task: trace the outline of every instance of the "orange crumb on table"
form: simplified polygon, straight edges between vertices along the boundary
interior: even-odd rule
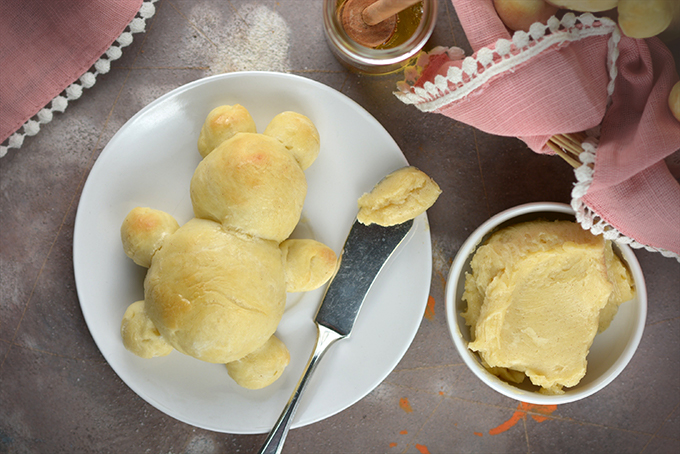
[[[403,430],[399,432],[401,435],[405,435],[409,433],[408,432],[407,430]]]
[[[447,279],[445,275],[440,271],[436,271],[438,272],[436,273],[439,277],[441,281],[442,287],[446,287]],[[450,266],[452,263],[452,259],[448,261]]]
[[[431,296],[429,296],[424,316],[426,318],[429,320],[433,320],[435,313],[434,307],[435,305],[435,299]]]
[[[483,435],[483,433],[477,432],[473,432],[475,436],[476,435],[480,437],[484,436]]]
[[[531,415],[532,418],[539,423],[549,419],[548,416],[556,410],[557,406],[555,405],[544,405],[530,404],[521,401],[511,418],[495,428],[491,429],[489,432],[490,435],[496,435],[506,431],[515,425],[519,421],[526,418],[528,411],[534,411],[541,414],[539,415]]]
[[[526,412],[515,411],[511,418],[495,428],[489,430],[489,435],[496,435],[500,433],[504,432],[508,430],[515,425],[518,421],[522,419],[526,416]]]
[[[430,452],[426,446],[419,444],[415,444],[415,448],[422,454],[430,454]]]
[[[389,443],[389,447],[392,448],[397,446],[397,443],[393,442],[391,443]]]
[[[534,405],[529,409],[541,414],[537,415],[532,414],[531,416],[534,420],[538,422],[542,422],[549,419],[549,415],[553,413],[557,409],[557,405]]]
[[[400,398],[399,402],[399,406],[406,412],[409,413],[413,412],[413,410],[408,400],[408,398]]]

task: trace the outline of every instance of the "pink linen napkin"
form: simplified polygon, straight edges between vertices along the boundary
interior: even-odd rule
[[[143,0],[23,0],[19,1],[2,1],[0,7],[0,143],[4,141],[52,100],[86,72],[110,47],[130,23],[140,9]]]
[[[536,153],[553,153],[545,144],[552,135],[587,131],[598,136],[587,140],[581,158],[585,163],[576,172],[577,183],[572,194],[572,205],[582,226],[608,238],[676,257],[680,256],[680,185],[669,172],[664,159],[680,148],[680,123],[672,116],[667,101],[671,88],[678,78],[672,55],[661,41],[655,38],[639,40],[622,36],[615,21],[590,14],[575,15],[569,12],[562,19],[552,18],[545,24],[533,24],[529,32],[509,33],[495,11],[492,0],[451,0],[475,54],[464,59],[457,58],[454,52],[438,52],[430,57],[415,85],[396,94],[399,99],[424,111],[442,114],[495,135],[519,137]]]

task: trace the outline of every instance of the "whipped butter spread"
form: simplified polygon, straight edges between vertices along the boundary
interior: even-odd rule
[[[595,335],[608,327],[620,304],[634,297],[634,288],[630,272],[613,251],[610,242],[585,230],[578,224],[568,221],[532,221],[506,227],[496,232],[476,252],[471,261],[472,274],[467,272],[463,299],[469,305],[462,315],[471,331],[470,349],[478,353],[485,367],[492,373],[507,381],[521,383],[526,376],[546,394],[563,394],[563,387],[575,386],[586,373],[587,356]]]
[[[414,218],[423,213],[434,204],[442,191],[435,181],[426,174],[413,166],[407,166],[390,173],[369,192],[361,196],[358,201],[359,210],[357,219],[365,225],[377,224],[386,227],[402,223]]]

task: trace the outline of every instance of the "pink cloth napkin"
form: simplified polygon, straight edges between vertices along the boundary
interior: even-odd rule
[[[680,252],[680,185],[669,172],[664,159],[680,148],[680,123],[672,116],[667,101],[671,88],[678,78],[672,55],[661,41],[655,38],[644,40],[632,39],[621,35],[615,22],[589,14],[567,14],[562,19],[552,18],[547,25],[534,24],[529,33],[521,32],[510,34],[495,11],[492,0],[451,0],[475,54],[464,59],[451,58],[452,52],[431,56],[416,84],[409,92],[396,94],[401,100],[424,111],[442,114],[492,134],[518,137],[537,153],[553,153],[545,144],[552,135],[599,129],[597,145],[593,147],[594,171],[577,170],[577,176],[587,181],[573,201],[579,220],[585,227],[609,237],[677,257]]]
[[[143,0],[22,0],[22,1],[0,1],[0,143],[4,141],[14,132],[90,68],[122,33],[140,9]]]

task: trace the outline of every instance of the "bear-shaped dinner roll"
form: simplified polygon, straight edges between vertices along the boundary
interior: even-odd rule
[[[299,221],[307,188],[303,167],[311,165],[319,151],[319,135],[312,122],[301,114],[288,112],[276,115],[263,135],[253,132],[254,122],[245,108],[237,106],[220,106],[209,113],[197,144],[204,158],[199,164],[191,181],[190,192],[195,217],[180,227],[170,214],[150,208],[134,208],[126,217],[120,230],[125,253],[139,264],[149,268],[144,283],[144,300],[133,303],[123,315],[121,333],[125,347],[133,353],[144,358],[167,355],[174,349],[203,361],[226,364],[229,375],[241,386],[252,389],[268,386],[279,377],[288,363],[290,356],[284,344],[274,336],[285,309],[287,292],[307,291],[323,285],[335,271],[337,256],[329,247],[310,239],[287,239]]]

